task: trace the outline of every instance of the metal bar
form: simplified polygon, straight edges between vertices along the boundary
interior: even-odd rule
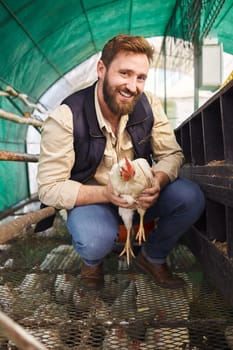
[[[83,0],[80,1],[80,2],[83,12],[84,15],[86,19],[88,28],[89,30],[90,35],[92,39],[92,43],[96,53],[98,52],[98,50],[95,42],[93,33],[90,23],[87,13],[87,12],[85,8]]]
[[[8,216],[13,214],[20,209],[29,204],[33,202],[38,201],[38,195],[36,194],[30,198],[22,201],[18,203],[14,206],[5,210],[0,213],[0,221]]]
[[[129,14],[129,23],[128,30],[129,34],[131,34],[132,24],[132,17],[133,5],[133,1],[131,0],[129,6],[130,7]]]

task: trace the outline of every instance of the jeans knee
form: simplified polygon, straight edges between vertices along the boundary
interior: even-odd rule
[[[101,259],[111,251],[116,237],[118,232],[118,219],[117,215],[110,205],[88,205],[84,206],[76,207],[70,211],[67,222],[67,226],[72,238],[74,247],[83,259],[90,261],[96,261]]]
[[[180,195],[182,198],[182,204],[189,212],[193,212],[193,215],[198,218],[201,214],[203,211],[205,207],[205,197],[203,192],[199,186],[199,185],[193,182],[189,181],[188,182],[186,187],[182,192],[181,190]]]
[[[103,237],[99,237],[94,234],[92,235],[91,235],[90,239],[86,239],[85,242],[81,242],[73,240],[73,245],[75,249],[80,255],[84,260],[91,261],[96,261],[101,260],[112,250],[114,243],[114,241],[115,237],[110,235]]]

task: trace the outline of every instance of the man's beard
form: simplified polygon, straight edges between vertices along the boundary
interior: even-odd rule
[[[125,89],[126,94],[127,93],[131,93],[134,97],[132,100],[123,102],[117,102],[115,97],[119,90],[120,90],[124,91],[124,89],[116,88],[111,87],[108,80],[107,76],[106,76],[103,82],[103,95],[105,102],[106,103],[108,107],[114,115],[120,116],[132,113],[136,103],[141,95],[138,91],[134,93],[131,92],[127,89]]]

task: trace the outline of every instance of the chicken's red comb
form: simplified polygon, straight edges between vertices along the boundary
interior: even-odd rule
[[[121,170],[120,174],[122,178],[126,181],[128,181],[134,176],[135,172],[135,171],[132,165],[128,159],[129,158],[125,157],[125,166],[121,168]]]
[[[125,157],[125,161],[127,170],[132,171],[133,168],[127,157]]]

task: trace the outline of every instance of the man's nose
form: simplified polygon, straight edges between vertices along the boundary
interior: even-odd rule
[[[135,77],[131,77],[127,80],[127,84],[126,85],[128,90],[135,93],[137,90],[137,78]]]

